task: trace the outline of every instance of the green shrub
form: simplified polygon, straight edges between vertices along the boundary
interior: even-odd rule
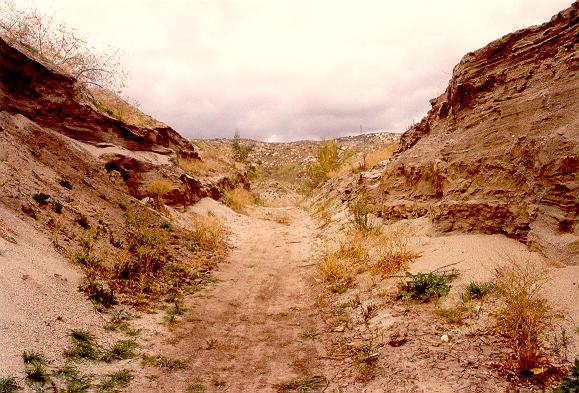
[[[95,304],[100,305],[106,308],[109,308],[116,304],[117,304],[116,298],[113,290],[103,287],[100,283],[96,282],[94,276],[87,276],[79,287],[79,290],[85,293],[89,299],[95,303]]]
[[[450,290],[450,286],[447,284],[457,277],[457,273],[453,272],[446,274],[439,275],[432,273],[418,273],[415,275],[408,272],[405,274],[409,279],[408,281],[399,283],[398,286],[399,290],[396,296],[397,299],[413,300],[422,303],[429,302],[430,300],[439,298],[448,294]]]
[[[368,233],[376,231],[376,229],[373,225],[371,221],[370,213],[372,212],[369,205],[367,197],[365,194],[362,194],[352,202],[349,203],[349,208],[352,214],[352,222],[356,228],[364,233]]]
[[[461,299],[466,302],[472,300],[481,299],[488,294],[496,290],[496,285],[489,283],[482,283],[472,282],[466,287],[465,292],[461,295]]]
[[[309,188],[313,189],[317,187],[328,179],[331,172],[338,169],[341,165],[339,157],[339,148],[335,140],[333,139],[329,141],[322,140],[316,156],[316,162],[307,166],[306,169],[306,173],[308,177],[306,184]]]

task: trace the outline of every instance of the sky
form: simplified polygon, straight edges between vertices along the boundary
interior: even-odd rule
[[[467,52],[473,51],[502,36],[521,28],[546,22],[555,14],[571,5],[570,0],[256,0],[28,0],[38,9],[54,13],[71,26],[86,34],[99,46],[109,44],[123,50],[123,66],[129,74],[123,94],[138,101],[143,111],[166,123],[187,138],[232,137],[237,130],[242,137],[273,142],[336,137],[374,131],[403,132],[411,123],[420,121],[430,107],[429,100],[444,92],[453,68]]]

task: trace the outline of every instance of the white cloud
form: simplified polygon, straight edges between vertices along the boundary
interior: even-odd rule
[[[120,46],[127,54],[125,63],[131,75],[125,92],[141,102],[144,109],[189,137],[229,137],[238,128],[243,136],[269,140],[283,140],[348,134],[358,130],[361,124],[365,130],[379,129],[400,132],[413,121],[419,120],[429,107],[428,100],[443,92],[454,66],[466,52],[475,50],[507,33],[526,26],[545,22],[554,14],[570,5],[570,0],[416,0],[412,1],[364,0],[201,0],[122,0],[102,0],[98,2],[83,0],[38,0],[36,5],[44,9],[53,9],[73,26],[102,42]]]

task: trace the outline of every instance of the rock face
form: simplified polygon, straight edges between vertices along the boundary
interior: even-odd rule
[[[47,65],[11,46],[0,38],[0,131],[5,131],[13,138],[0,141],[19,144],[20,149],[14,149],[14,155],[22,156],[30,155],[44,166],[66,161],[68,167],[75,167],[78,160],[83,160],[83,165],[91,168],[90,176],[104,176],[111,179],[115,187],[139,199],[147,196],[147,182],[163,179],[169,186],[170,190],[165,200],[168,205],[188,205],[208,196],[219,199],[223,192],[231,188],[230,174],[226,174],[211,181],[198,181],[184,172],[178,165],[179,159],[198,160],[199,156],[191,142],[166,125],[155,121],[152,126],[142,127],[114,118],[99,110],[88,100],[82,98],[74,78],[54,71]],[[79,154],[78,146],[90,154]],[[6,144],[2,149],[5,154],[10,150]],[[241,180],[247,184],[246,176],[240,174]],[[8,159],[15,161],[15,156]]]
[[[577,221],[579,195],[577,173],[579,165],[579,3],[575,2],[569,9],[562,11],[545,24],[524,29],[505,36],[474,52],[468,53],[454,69],[446,92],[431,101],[432,108],[419,124],[415,125],[401,137],[399,154],[363,184],[369,191],[379,215],[387,220],[428,215],[440,230],[481,231],[487,233],[502,233],[526,243],[559,261],[576,264],[579,245]]]

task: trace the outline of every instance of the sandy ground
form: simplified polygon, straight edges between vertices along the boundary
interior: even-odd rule
[[[190,300],[187,305],[191,308],[187,321],[178,327],[173,334],[181,340],[172,346],[166,346],[162,352],[168,356],[188,361],[189,368],[182,372],[161,375],[153,381],[131,385],[130,392],[152,391],[183,392],[189,385],[202,384],[209,391],[274,391],[273,384],[325,374],[323,345],[318,341],[301,338],[305,333],[322,330],[323,322],[314,306],[320,287],[315,281],[317,244],[315,244],[314,227],[307,213],[297,208],[254,208],[253,215],[263,215],[263,209],[274,215],[285,213],[292,219],[288,224],[238,214],[207,198],[196,205],[193,210],[202,214],[213,213],[222,218],[231,231],[230,243],[232,248],[227,263],[220,265],[214,275],[218,281]]]
[[[135,370],[135,379],[125,392],[184,392],[189,386],[202,386],[209,392],[273,392],[275,384],[321,376],[327,381],[322,391],[332,392],[501,392],[508,386],[492,366],[502,358],[495,338],[475,334],[492,323],[496,299],[477,303],[463,325],[451,325],[431,312],[438,307],[451,307],[469,282],[491,280],[495,266],[507,255],[529,258],[537,263],[546,263],[550,274],[544,293],[555,312],[560,312],[564,317],[554,320],[553,335],[565,328],[570,344],[554,360],[561,364],[579,352],[578,322],[579,266],[551,267],[537,255],[530,254],[522,244],[500,235],[461,234],[435,235],[426,220],[400,222],[410,232],[409,248],[422,255],[409,267],[412,273],[454,268],[461,274],[452,284],[451,294],[439,302],[427,305],[411,305],[393,301],[388,295],[394,292],[399,278],[381,280],[367,274],[359,276],[357,287],[339,295],[331,293],[321,284],[317,264],[328,242],[338,234],[313,220],[307,211],[294,206],[250,208],[247,215],[239,214],[213,200],[205,199],[183,212],[178,221],[186,224],[192,213],[218,216],[228,228],[230,249],[228,260],[217,267],[214,276],[218,281],[186,299],[187,312],[171,333],[164,324],[164,313],[146,314],[131,322],[133,327],[142,329],[139,353],[160,354],[187,362],[187,369],[174,371],[141,366],[138,357],[114,366]],[[23,375],[22,350],[36,350],[56,364],[62,361],[62,352],[68,345],[67,333],[73,328],[82,328],[96,333],[101,341],[109,342],[115,337],[101,328],[106,321],[76,289],[81,279],[81,271],[54,251],[46,234],[37,231],[27,220],[0,207],[4,237],[0,236],[0,334],[4,349],[0,354],[0,375]],[[370,342],[378,360],[374,379],[361,383],[353,358],[345,348],[362,347]],[[376,310],[368,321],[362,322],[361,312],[371,304]],[[407,337],[405,345],[394,347],[388,344],[395,335]],[[89,364],[95,374],[102,374],[101,365]],[[361,304],[355,308],[344,307],[355,300]],[[550,350],[553,342],[548,337],[546,344]],[[449,342],[441,341],[443,335],[449,336]]]

